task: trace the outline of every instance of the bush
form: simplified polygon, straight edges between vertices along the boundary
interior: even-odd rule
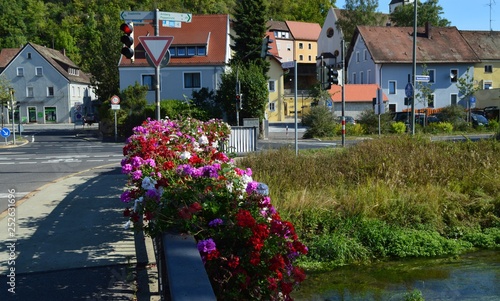
[[[346,123],[345,127],[346,133],[346,135],[351,136],[360,136],[364,134],[364,129],[362,125],[358,124],[356,124]],[[334,131],[335,135],[342,135],[342,127],[341,123],[337,123],[335,126],[335,130]]]
[[[441,133],[452,133],[453,131],[453,126],[451,123],[447,122],[435,122],[437,123],[432,123],[427,126],[425,130],[428,133],[436,134]]]
[[[358,124],[362,125],[364,133],[369,134],[378,134],[379,130],[379,115],[375,114],[373,110],[366,110],[361,113],[358,119]],[[390,133],[392,129],[391,126],[392,116],[390,112],[386,112],[380,116],[380,123],[381,129],[380,129],[382,133]]]
[[[405,133],[407,129],[406,124],[403,122],[394,122],[391,124],[392,132],[399,134]]]
[[[319,137],[317,138],[333,136],[335,129],[336,123],[334,115],[331,112],[326,106],[316,106],[311,108],[310,112],[304,115],[302,122],[306,127],[308,127],[306,131],[303,136],[305,138],[310,138]]]

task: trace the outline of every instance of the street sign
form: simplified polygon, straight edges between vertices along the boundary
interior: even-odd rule
[[[406,97],[413,97],[413,91],[414,93],[413,87],[411,83],[407,83],[406,87],[405,88],[405,93]]]
[[[9,137],[11,133],[10,129],[7,128],[5,127],[1,129],[0,132],[1,136],[5,138]]]
[[[149,56],[155,67],[159,66],[168,50],[168,49],[174,38],[173,36],[140,36],[139,40],[143,46],[146,52]]]
[[[416,75],[415,80],[417,82],[429,82],[430,80],[430,76],[428,75]]]
[[[154,18],[154,12],[152,11],[122,11],[120,15],[120,16],[122,20],[132,22],[132,21],[139,22],[143,22],[141,21],[145,19],[148,20],[153,20]]]
[[[192,19],[192,14],[190,13],[183,13],[165,12],[158,12],[158,16],[159,20],[170,21],[176,21],[190,23]]]
[[[111,107],[112,110],[120,110],[120,105],[118,104],[112,104]]]
[[[295,64],[295,62],[293,61],[289,61],[287,62],[283,62],[281,65],[283,69],[287,69],[294,68]]]
[[[162,22],[162,26],[165,27],[177,28],[181,28],[181,22],[179,21],[169,21],[163,20]]]
[[[111,104],[118,104],[120,103],[120,99],[117,95],[113,95],[110,100]]]

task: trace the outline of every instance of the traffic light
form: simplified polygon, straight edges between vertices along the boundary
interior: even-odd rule
[[[238,109],[241,110],[242,110],[242,94],[236,94],[236,104]]]
[[[120,29],[123,33],[121,40],[124,46],[122,47],[121,54],[125,56],[126,58],[131,59],[134,55],[133,45],[134,43],[133,36],[130,35],[133,33],[133,28],[132,24],[128,23],[125,23],[121,24]]]
[[[331,87],[331,85],[342,85],[341,82],[341,70],[339,69],[335,69],[332,64],[329,66],[328,67],[328,72],[327,81],[329,86]]]
[[[270,36],[266,36],[263,40],[262,42],[261,53],[261,58],[265,58],[268,56],[272,56],[272,54],[268,51],[272,49],[273,48],[269,45],[274,41],[268,37]]]

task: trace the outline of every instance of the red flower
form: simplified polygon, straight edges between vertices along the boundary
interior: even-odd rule
[[[293,271],[294,279],[297,283],[299,283],[305,280],[306,276],[306,275],[303,269],[299,268],[300,267],[295,266]]]
[[[272,271],[276,271],[285,267],[285,262],[281,254],[277,254],[277,255],[273,257],[270,261],[270,264],[269,269]]]
[[[251,254],[250,263],[255,266],[256,266],[260,263],[261,259],[260,258],[260,253],[258,252],[252,252]]]
[[[167,161],[163,163],[163,167],[165,170],[169,170],[174,168],[175,166],[174,162],[170,161]]]
[[[191,213],[195,213],[201,211],[203,209],[201,205],[197,202],[194,203],[189,206],[189,212]]]
[[[189,209],[188,207],[184,207],[180,210],[179,210],[178,214],[181,218],[186,220],[191,219],[192,215],[192,214]]]
[[[240,259],[238,256],[231,255],[231,256],[228,261],[228,266],[234,269],[237,267],[238,267]]]
[[[236,214],[236,218],[238,226],[243,227],[253,227],[256,223],[255,219],[252,217],[251,213],[247,210],[240,209],[238,213]]]
[[[124,217],[128,217],[131,216],[131,212],[130,208],[127,207],[124,211],[123,214]]]

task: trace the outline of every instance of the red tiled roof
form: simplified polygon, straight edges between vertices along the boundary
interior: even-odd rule
[[[0,69],[1,69],[5,68],[10,61],[15,57],[20,50],[20,48],[5,48],[0,51]]]
[[[194,45],[207,46],[207,56],[175,57],[171,57],[169,66],[202,65],[224,65],[227,59],[226,54],[229,36],[228,34],[229,19],[229,15],[193,15],[190,23],[181,22],[181,28],[165,27],[160,25],[159,32],[159,36],[173,36],[174,38],[170,47],[179,46],[190,46]],[[120,61],[119,66],[149,66],[145,57],[144,48],[139,42],[138,36],[155,36],[155,31],[151,23],[140,26],[134,26],[135,59],[134,63],[122,56]]]
[[[417,28],[417,61],[428,63],[473,63],[480,61],[474,52],[469,46],[456,27],[430,27],[430,37],[424,27]],[[368,26],[358,26],[357,30],[364,41],[375,63],[411,63],[413,59],[413,27],[394,27],[386,26],[382,27]],[[354,35],[353,40],[357,37]]]
[[[344,88],[345,88],[345,102],[372,102],[372,99],[376,97],[379,86],[376,84],[346,84]],[[332,102],[341,102],[342,98],[342,94],[341,91],[342,87],[337,85],[332,85],[331,89],[328,91],[331,96]],[[383,98],[384,102],[388,101],[388,97],[383,93]]]
[[[286,24],[290,30],[292,35],[295,40],[316,41],[318,40],[321,30],[321,26],[317,23],[312,23],[293,21],[286,21]]]

